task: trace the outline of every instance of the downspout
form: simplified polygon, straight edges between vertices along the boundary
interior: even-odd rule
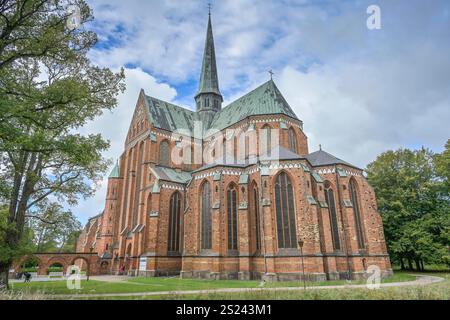
[[[339,207],[340,214],[343,232],[344,244],[344,249],[346,258],[347,272],[347,280],[350,280],[350,264],[348,251],[347,240],[346,232],[344,222],[343,212],[342,208],[342,204],[340,186],[339,176],[338,172],[337,167],[338,166],[334,165],[335,173],[336,177],[337,191]]]

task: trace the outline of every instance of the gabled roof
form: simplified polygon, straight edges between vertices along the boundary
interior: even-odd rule
[[[222,109],[218,112],[212,121],[210,127],[218,130],[222,130],[250,116],[259,115],[283,114],[298,120],[297,117],[272,80],[270,80]],[[150,122],[156,127],[168,131],[187,130],[192,134],[195,120],[199,120],[198,113],[189,110],[171,103],[166,102],[150,96],[145,96],[147,105],[149,112]]]
[[[155,175],[158,180],[162,180],[167,181],[183,184],[185,184],[190,181],[191,177],[191,173],[184,171],[177,171],[174,169],[166,167],[159,166],[155,166],[151,168],[151,169]]]
[[[161,129],[170,131],[174,131],[182,129],[192,132],[195,118],[196,120],[196,114],[192,111],[181,107],[174,104],[163,101],[150,96],[146,96],[146,100],[149,112],[150,120],[153,126]]]
[[[250,116],[255,115],[284,114],[295,119],[299,119],[297,117],[272,80],[269,81],[260,86],[227,106],[217,113],[209,127],[220,130],[224,129]]]
[[[311,153],[306,156],[307,160],[311,163],[311,165],[315,167],[318,166],[324,166],[337,164],[341,164],[353,167],[359,169],[359,168],[347,162],[328,153],[322,150],[320,150],[315,152]]]

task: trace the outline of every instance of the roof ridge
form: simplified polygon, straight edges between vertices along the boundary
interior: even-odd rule
[[[188,111],[192,113],[196,113],[196,112],[190,109],[188,109],[182,106],[176,104],[172,102],[170,102],[157,98],[156,97],[145,94],[146,97],[149,98],[168,104],[172,106],[177,107],[186,111]]]
[[[251,94],[257,90],[273,81],[274,80],[269,80],[261,84],[255,88],[248,92],[236,99],[231,102],[220,110],[219,113],[224,110],[230,106],[234,103],[243,98]]]
[[[216,113],[210,125],[210,128],[223,129],[246,118],[246,117],[254,115],[269,115],[282,114],[297,120],[299,120],[297,116],[273,81],[274,80],[270,79],[249,92],[240,97],[226,106]]]

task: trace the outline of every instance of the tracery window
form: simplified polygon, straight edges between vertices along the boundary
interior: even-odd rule
[[[271,138],[272,140],[271,133],[271,127],[267,124],[262,127],[262,145],[262,154],[267,155],[269,156],[272,148],[271,143]]]
[[[255,249],[260,252],[261,246],[260,232],[261,224],[260,218],[259,197],[259,193],[257,188],[255,184],[253,187],[253,191],[251,195],[252,199],[252,203],[251,207],[252,211],[252,217],[255,229]]]
[[[169,219],[168,242],[168,252],[175,252],[180,253],[181,227],[181,196],[179,192],[175,192],[170,198],[169,213]]]
[[[349,189],[351,201],[353,205],[354,216],[356,232],[358,243],[358,245],[360,249],[364,249],[365,247],[363,229],[361,218],[359,202],[356,183],[353,178],[350,180]]]
[[[278,244],[278,248],[297,248],[297,243],[296,228],[293,187],[290,179],[285,172],[281,172],[275,179],[275,199],[277,224]]]
[[[228,188],[227,193],[227,215],[228,237],[228,250],[238,250],[237,233],[238,230],[237,225],[237,192],[236,187],[233,185]]]
[[[334,192],[329,182],[326,182],[325,185],[325,191],[324,189],[325,199],[328,206],[329,215],[331,228],[332,241],[334,250],[340,250],[340,244],[338,224],[336,209],[335,202]]]
[[[297,141],[295,132],[293,128],[290,128],[288,131],[288,136],[289,148],[292,152],[297,153]]]
[[[201,249],[212,249],[212,221],[211,198],[211,191],[209,182],[205,182],[202,188],[201,197]]]
[[[162,141],[160,145],[159,163],[160,165],[169,167],[170,165],[170,152],[169,143],[165,140],[163,141]]]

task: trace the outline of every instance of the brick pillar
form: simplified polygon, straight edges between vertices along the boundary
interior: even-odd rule
[[[248,192],[248,186],[241,184],[238,189],[239,196],[238,219],[238,243],[239,255],[244,257],[239,258],[239,279],[244,280],[250,280],[250,260],[249,256],[250,252],[250,230]]]
[[[262,197],[261,204],[262,206],[261,219],[263,235],[261,246],[262,246],[262,254],[268,256],[274,256],[276,252],[275,221],[275,208],[274,204],[272,200],[271,189],[270,176],[262,176],[261,179],[261,199]],[[268,280],[274,278],[276,270],[275,266],[274,259],[267,257],[265,260],[266,267],[265,268],[268,274]]]

